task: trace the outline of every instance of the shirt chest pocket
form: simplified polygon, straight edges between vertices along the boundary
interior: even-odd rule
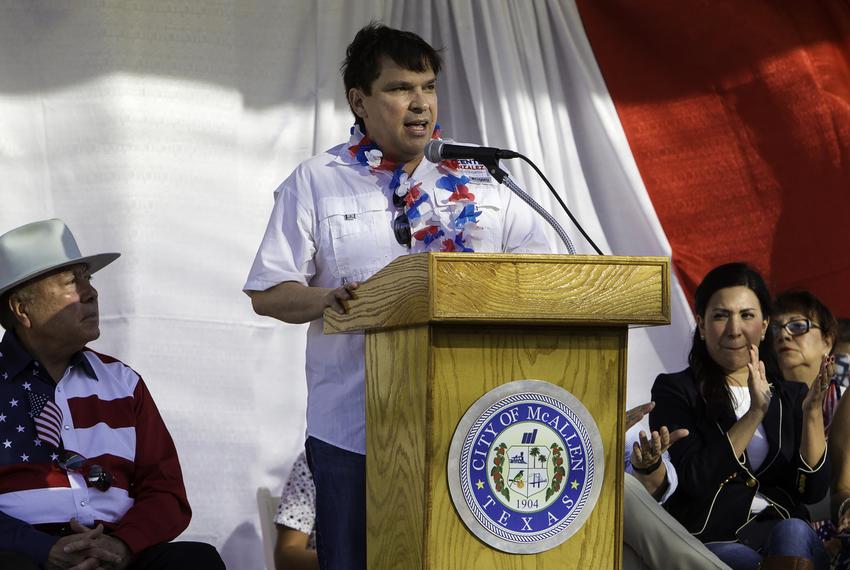
[[[463,232],[471,242],[473,249],[478,252],[502,252],[502,236],[504,212],[502,202],[498,194],[498,188],[490,185],[469,185],[476,197],[476,210],[480,213],[475,224],[469,226]]]
[[[336,278],[349,281],[360,281],[369,277],[400,254],[393,246],[394,242],[391,228],[392,214],[388,209],[388,200],[381,193],[354,197],[328,197],[321,200],[320,223],[323,227],[322,235],[328,239],[330,252],[333,261],[330,266]]]

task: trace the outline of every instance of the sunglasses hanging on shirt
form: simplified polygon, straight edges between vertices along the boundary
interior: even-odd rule
[[[392,222],[395,238],[399,244],[409,248],[410,246],[412,237],[409,219],[404,209],[405,203],[404,196],[394,191],[392,195],[392,201],[394,206],[400,210]]]
[[[58,466],[66,472],[73,472],[81,474],[86,480],[89,486],[97,489],[101,491],[105,491],[109,489],[113,481],[112,475],[107,471],[103,470],[101,466],[97,464],[90,465],[86,468],[87,459],[81,455],[75,452],[64,449],[63,445],[60,449],[60,456],[57,462]]]

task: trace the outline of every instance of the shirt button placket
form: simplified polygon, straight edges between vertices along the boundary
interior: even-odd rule
[[[56,405],[62,410],[63,418],[63,427],[62,438],[65,449],[85,455],[86,450],[81,449],[78,442],[64,386],[72,379],[73,375],[77,373],[77,369],[71,367],[57,384],[54,396]],[[94,520],[91,509],[88,488],[84,475],[76,472],[68,472],[68,475],[78,519],[83,524],[88,525],[93,524]]]

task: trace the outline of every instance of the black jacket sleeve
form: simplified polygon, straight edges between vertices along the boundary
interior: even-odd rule
[[[698,394],[693,377],[687,371],[679,374],[660,374],[652,387],[652,400],[657,404],[650,415],[650,426],[653,431],[665,425],[671,431],[682,428],[687,428],[691,434],[671,447],[669,451],[679,479],[679,490],[686,494],[696,491],[700,494],[706,489],[715,489],[731,474],[740,468],[740,464],[734,453],[731,443],[725,433],[716,422],[706,422],[705,404]]]

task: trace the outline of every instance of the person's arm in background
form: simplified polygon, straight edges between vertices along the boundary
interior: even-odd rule
[[[850,448],[847,443],[850,439],[850,396],[845,392],[834,417],[830,430],[829,441],[833,443],[830,448],[832,454],[831,491],[831,512],[839,532],[847,532],[850,528]]]
[[[277,539],[274,551],[275,570],[319,570],[319,564],[316,550],[308,547],[309,535],[303,532],[280,524],[276,524],[277,532]]]
[[[304,451],[296,459],[283,489],[274,521],[277,529],[277,537],[274,552],[276,570],[319,570],[318,559],[314,544],[310,545],[310,535],[315,529],[315,488]]]
[[[829,383],[830,375],[828,369],[830,361],[828,356],[823,356],[818,376],[809,388],[803,401],[802,406],[803,413],[800,452],[801,457],[808,467],[812,467],[820,464],[826,453],[826,442],[824,434],[823,405]]]
[[[37,530],[28,523],[0,512],[0,550],[5,550],[18,552],[27,556],[39,564],[44,565],[47,561],[51,550],[60,538]]]
[[[689,432],[685,429],[676,430],[671,434],[665,425],[648,435],[635,425],[654,408],[654,401],[633,408],[626,413],[626,444],[625,448],[626,460],[625,470],[639,481],[653,498],[660,503],[664,502],[675,490],[677,483],[675,472],[666,451],[677,441],[687,436]]]

